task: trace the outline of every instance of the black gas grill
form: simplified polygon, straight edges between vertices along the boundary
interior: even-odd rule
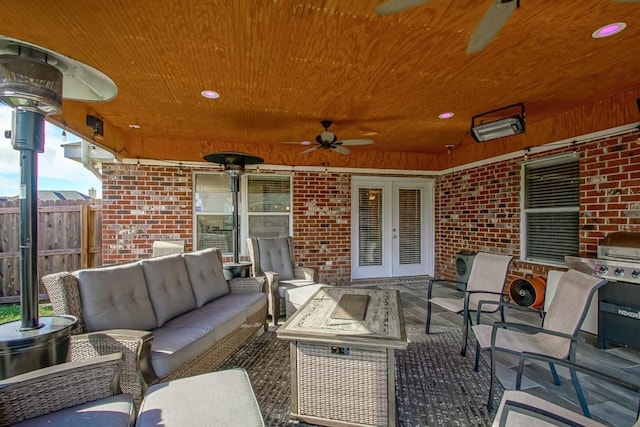
[[[598,291],[598,344],[600,348],[605,348],[608,341],[630,346],[640,349],[640,233],[634,232],[615,232],[604,238],[598,247],[596,259],[572,257],[566,257],[567,266],[605,279],[609,282]]]

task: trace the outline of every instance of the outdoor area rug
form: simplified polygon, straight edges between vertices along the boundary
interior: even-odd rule
[[[466,359],[460,355],[461,332],[459,328],[434,327],[431,334],[426,335],[422,325],[406,325],[409,344],[406,351],[396,351],[396,398],[399,426],[490,426],[494,416],[486,412],[486,402],[489,385],[489,369],[481,358],[480,372],[473,372],[475,350],[470,344]],[[289,420],[290,404],[290,383],[289,342],[276,337],[275,328],[271,327],[269,331],[252,337],[239,351],[228,359],[221,368],[241,367],[247,370],[249,376],[267,426],[305,426]],[[496,405],[502,395],[503,389],[498,385]]]

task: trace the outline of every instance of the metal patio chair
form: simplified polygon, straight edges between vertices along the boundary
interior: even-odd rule
[[[474,370],[478,371],[480,351],[490,349],[491,381],[487,406],[490,412],[493,408],[493,392],[495,384],[495,351],[501,351],[514,354],[526,352],[544,355],[575,362],[578,335],[593,295],[607,281],[571,269],[562,275],[541,327],[525,324],[505,322],[496,322],[492,324],[481,324],[480,320],[481,307],[485,302],[495,306],[495,301],[480,301],[476,324],[471,328],[477,340],[475,364]],[[570,371],[584,413],[588,416],[588,409],[575,370]],[[556,384],[560,385],[560,380],[552,362],[549,367]]]
[[[500,309],[503,322],[504,316],[503,306],[498,304],[504,296],[504,287],[512,257],[503,255],[480,252],[475,256],[463,298],[454,298],[432,297],[433,285],[451,282],[444,280],[430,280],[428,284],[426,330],[426,334],[430,333],[432,303],[452,312],[463,315],[463,339],[461,347],[461,355],[466,356],[469,325],[472,321],[471,312],[478,311],[478,301],[483,300],[496,302],[492,305],[486,303],[482,310],[486,312],[494,312]]]
[[[564,360],[524,352],[521,356],[517,372],[516,389],[505,392],[500,403],[493,422],[493,427],[510,427],[539,425],[559,426],[603,426],[607,425],[561,406],[525,391],[521,391],[522,377],[526,361],[535,361],[562,366],[572,371],[578,371],[591,378],[594,383],[604,386],[603,382],[607,382],[606,389],[610,392],[616,392],[625,388],[640,395],[640,386],[610,375]],[[640,399],[636,406],[634,427],[640,425]],[[574,384],[576,392],[580,389]],[[616,420],[617,425],[621,420]]]

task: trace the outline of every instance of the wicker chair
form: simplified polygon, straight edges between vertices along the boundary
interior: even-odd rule
[[[251,263],[251,273],[253,277],[261,276],[265,277],[269,289],[267,293],[269,313],[272,317],[276,326],[280,316],[286,315],[285,290],[297,287],[311,285],[316,283],[316,270],[309,267],[297,266],[295,262],[293,238],[289,237],[265,238],[248,238],[247,241]]]
[[[511,427],[539,425],[555,426],[559,425],[576,426],[603,426],[607,425],[561,406],[521,390],[522,376],[526,362],[536,361],[565,367],[572,371],[579,371],[586,376],[591,377],[591,381],[595,384],[606,382],[607,393],[617,393],[617,389],[626,389],[639,394],[640,386],[606,374],[567,361],[554,358],[524,352],[521,356],[517,373],[516,390],[505,391],[493,422],[493,427],[500,427],[507,426]],[[640,425],[640,403],[636,405],[635,422],[634,426]],[[621,420],[615,420],[616,425]]]
[[[0,426],[6,426],[28,420],[29,425],[88,425],[133,426],[136,415],[136,410],[131,396],[120,393],[119,381],[123,360],[121,352],[82,361],[65,363],[19,375],[0,381]]]
[[[480,351],[489,349],[491,356],[491,382],[487,407],[490,412],[493,408],[493,393],[495,381],[496,364],[495,355],[499,351],[520,355],[527,352],[549,356],[559,359],[575,362],[578,335],[590,302],[595,292],[607,282],[602,279],[573,270],[569,270],[562,275],[555,294],[544,318],[542,327],[537,327],[532,325],[506,322],[496,322],[492,324],[480,324],[481,307],[485,302],[495,305],[495,301],[480,301],[476,325],[471,328],[477,339],[475,370],[478,370]],[[569,370],[584,412],[588,416],[588,409],[575,370]],[[556,384],[560,385],[560,380],[552,362],[550,368]]]

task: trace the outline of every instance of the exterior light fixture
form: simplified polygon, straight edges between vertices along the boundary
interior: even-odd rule
[[[471,129],[471,133],[474,139],[478,142],[483,142],[499,138],[520,134],[525,132],[525,112],[523,103],[519,103],[477,115],[472,117]]]
[[[213,99],[218,99],[220,96],[221,95],[217,92],[212,90],[203,90],[201,93],[202,96],[206,98]]]
[[[438,118],[443,119],[448,119],[453,117],[454,115],[454,113],[452,112],[444,112],[440,114],[439,113]]]

